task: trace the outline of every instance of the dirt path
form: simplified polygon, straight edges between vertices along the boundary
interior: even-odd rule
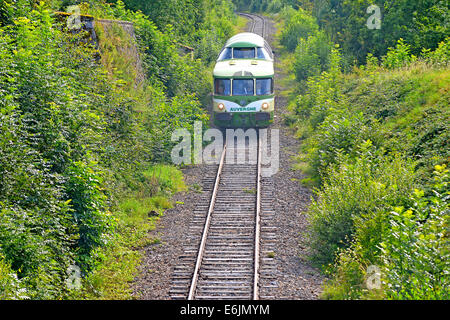
[[[293,163],[292,157],[298,153],[299,143],[292,135],[283,123],[283,116],[287,111],[287,101],[282,97],[277,97],[277,107],[275,121],[271,129],[280,129],[280,168],[278,173],[273,176],[274,192],[274,199],[273,206],[277,215],[273,222],[277,230],[275,250],[275,258],[278,272],[277,279],[277,285],[270,294],[276,299],[318,299],[323,278],[318,271],[310,266],[304,258],[308,250],[301,244],[303,235],[306,230],[307,223],[305,214],[310,201],[311,194],[309,189],[303,186],[299,182],[303,177],[300,172],[291,170]],[[187,184],[190,188],[190,192],[176,195],[174,200],[179,202],[176,207],[166,212],[151,235],[161,241],[157,244],[146,247],[140,274],[132,285],[134,296],[139,299],[169,299],[169,292],[173,269],[177,264],[178,258],[182,253],[183,246],[188,236],[188,227],[193,215],[195,205],[203,195],[196,191],[202,184],[202,178],[215,175],[216,166],[194,166],[183,170]],[[276,60],[276,91],[281,91],[280,80],[281,74]],[[270,30],[269,34],[275,34],[274,24],[270,21],[269,26]],[[266,40],[273,42],[272,35]]]

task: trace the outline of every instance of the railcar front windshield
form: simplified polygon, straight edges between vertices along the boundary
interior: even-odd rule
[[[264,78],[262,79],[256,79],[256,95],[271,95],[273,92],[273,79],[271,78]]]
[[[253,79],[237,79],[233,80],[233,95],[236,96],[245,96],[254,95],[254,83]]]
[[[215,79],[214,84],[215,89],[215,93],[216,95],[229,96],[231,95],[231,80],[229,79]]]
[[[258,79],[215,79],[214,82],[214,94],[222,96],[251,96],[255,95],[255,88],[256,90],[256,95],[272,95],[274,91],[273,78],[260,78]]]
[[[255,48],[234,48],[233,51],[233,58],[236,59],[254,59],[255,57]]]
[[[230,47],[226,48],[220,53],[218,60],[220,61],[221,60],[227,60],[232,59],[232,48],[228,48]]]
[[[236,59],[256,59],[273,60],[267,48],[260,47],[238,48],[234,48],[228,47],[223,49],[221,53],[219,54],[218,61]]]
[[[269,54],[265,48],[258,47],[257,50],[257,58],[260,59],[270,60],[271,58]]]

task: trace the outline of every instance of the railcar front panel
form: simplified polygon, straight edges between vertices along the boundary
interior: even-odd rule
[[[227,43],[219,55],[214,71],[213,116],[215,125],[222,127],[267,127],[273,122],[275,105],[274,84],[274,74],[272,50],[265,40],[258,35],[250,33],[243,33],[232,37]]]

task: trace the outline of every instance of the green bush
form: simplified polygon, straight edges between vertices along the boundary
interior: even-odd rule
[[[325,281],[321,298],[328,300],[349,300],[360,299],[364,290],[364,264],[361,260],[361,258],[353,248],[354,241],[352,242],[349,248],[344,248],[337,251],[335,264],[332,269],[328,272],[330,278]]]
[[[231,4],[223,0],[193,2],[182,0],[171,0],[171,4],[142,3],[131,0],[126,0],[125,4],[119,0],[115,6],[102,4],[100,13],[112,11],[115,18],[132,21],[134,25],[138,42],[143,54],[145,71],[149,79],[160,81],[164,85],[167,96],[172,97],[186,93],[194,93],[202,102],[210,92],[210,76],[205,71],[216,58],[224,43],[233,34],[233,24],[236,20]],[[188,45],[194,48],[195,60],[191,61],[190,55],[180,56],[181,45]],[[134,12],[126,8],[141,9],[143,12]],[[95,14],[100,9],[96,9]]]
[[[410,45],[406,44],[403,39],[399,39],[395,48],[389,48],[386,56],[383,57],[382,62],[383,66],[389,69],[404,67],[409,65],[416,60],[415,56],[410,54],[411,49]]]
[[[285,0],[250,0],[252,1],[244,0],[233,0],[233,2],[236,6],[238,11],[262,12],[267,12],[276,13],[280,11],[283,7],[291,5],[295,3],[295,1]]]
[[[197,30],[192,39],[187,41],[195,48],[195,56],[203,61],[201,62],[207,66],[208,66],[215,62],[216,59],[226,40],[234,34],[234,26],[237,21],[233,11],[233,8],[229,1],[221,0],[216,0],[214,1],[207,1],[207,5],[204,7],[205,13],[205,18],[203,22]]]
[[[185,191],[185,186],[182,173],[178,170],[173,167],[168,165],[164,165],[160,164],[151,167],[142,173],[146,180],[153,180],[158,186],[158,190],[156,190],[155,194],[168,192],[174,194],[181,191]]]
[[[191,61],[189,55],[185,56],[180,56],[176,43],[173,41],[176,37],[173,30],[169,29],[164,33],[157,29],[156,25],[144,15],[139,12],[135,12],[127,11],[126,15],[121,18],[131,21],[134,23],[137,40],[142,53],[143,59],[144,70],[148,79],[162,83],[165,92],[169,98],[188,93],[194,93],[196,97],[201,99],[209,94],[211,85],[202,61],[198,60]]]
[[[427,50],[423,50],[423,55],[426,60],[429,61],[435,65],[444,65],[444,66],[448,65],[448,64],[450,60],[450,37],[447,37],[444,41],[440,42],[438,47],[435,51]]]
[[[355,114],[344,108],[329,115],[316,130],[313,136],[307,140],[303,148],[307,155],[308,162],[312,170],[313,177],[319,177],[330,166],[336,163],[341,154],[347,155],[352,158],[356,157],[358,148],[361,143],[368,140],[375,142],[374,146],[380,146],[382,138],[377,130],[376,126],[367,121],[361,113]]]
[[[318,26],[314,18],[305,11],[301,9],[297,10],[290,8],[283,12],[284,16],[285,23],[280,39],[280,44],[284,46],[287,50],[293,52],[296,48],[299,43],[300,39],[306,39],[312,35],[316,34],[318,30]]]
[[[328,70],[330,66],[330,57],[332,49],[332,45],[325,32],[317,32],[317,33],[306,38],[301,38],[295,50],[295,57],[294,68],[297,81],[302,81],[306,80],[310,77],[319,75],[324,71]]]
[[[4,257],[0,253],[0,300],[9,300],[24,299],[28,298],[26,288],[23,288],[21,282],[18,278],[16,273],[11,269],[11,265],[6,261]]]
[[[400,206],[391,206],[387,208],[391,211],[372,213],[370,219],[364,219],[355,224],[355,237],[349,248],[340,251],[335,262],[331,279],[326,284],[323,297],[329,299],[359,299],[363,298],[388,299],[412,299],[416,300],[431,299],[448,299],[449,295],[448,291],[449,279],[446,273],[449,267],[448,234],[449,211],[448,172],[445,166],[436,166],[434,187],[428,192],[416,189],[406,195],[407,201]],[[368,266],[376,266],[380,272],[379,288],[367,287]]]
[[[270,1],[267,8],[267,12],[276,13],[280,12],[285,5],[286,5],[283,0],[273,0],[271,1]]]
[[[0,256],[9,267],[12,274],[16,274],[18,279],[6,280],[20,283],[20,287],[26,291],[26,296],[30,298],[47,299],[59,298],[65,287],[64,283],[68,266],[74,263],[72,248],[75,233],[72,227],[73,220],[68,203],[63,200],[64,191],[62,177],[49,171],[50,164],[42,158],[40,154],[25,144],[31,138],[25,129],[20,117],[11,110],[4,108],[0,110]],[[20,289],[16,294],[21,295]]]
[[[100,0],[81,4],[82,12],[98,14],[108,18],[134,21],[137,42],[117,24],[107,31],[98,28],[100,54],[86,39],[88,35],[82,31],[78,33],[68,32],[64,24],[58,23],[51,12],[65,8],[67,1],[50,0],[41,2],[19,0],[1,4],[0,41],[0,298],[56,299],[102,295],[101,289],[111,295],[108,280],[121,291],[117,296],[126,297],[126,286],[138,266],[139,255],[133,250],[148,241],[147,232],[154,226],[149,214],[154,208],[160,214],[172,205],[168,197],[185,189],[181,173],[172,167],[155,165],[156,161],[170,161],[171,134],[174,129],[186,128],[192,131],[193,122],[200,120],[206,125],[208,118],[199,100],[210,92],[208,67],[200,60],[180,55],[175,40],[191,39],[200,28],[189,29],[192,23],[174,31],[168,26],[163,33],[145,15],[127,10],[121,2],[111,6]],[[209,54],[198,53],[211,58],[219,42],[231,31],[229,3],[217,0],[215,10],[224,9],[222,22],[214,22],[214,13],[207,17],[210,24],[203,25],[217,27],[218,36],[205,45],[216,44]],[[74,264],[82,268],[83,288],[78,291],[69,290],[65,283]],[[142,58],[147,79],[137,78],[138,50]],[[126,270],[126,275],[110,275],[120,269]],[[192,4],[194,14],[199,4]],[[103,278],[100,270],[106,271]]]
[[[290,106],[293,112],[288,119],[297,132],[297,136],[303,139],[299,165],[308,175],[307,181],[317,182],[318,189],[308,212],[310,225],[308,235],[312,261],[319,266],[329,275],[322,297],[328,299],[448,299],[448,174],[444,167],[448,162],[448,39],[443,42],[448,33],[448,25],[441,23],[446,6],[440,1],[411,4],[405,0],[384,8],[382,26],[385,31],[369,30],[365,24],[367,18],[360,14],[369,5],[362,2],[335,1],[330,3],[308,1],[301,6],[310,8],[322,29],[309,37],[300,39],[292,60],[300,94]],[[373,270],[381,271],[380,286],[374,289],[369,284]],[[435,186],[431,188],[431,172],[434,164],[443,164],[436,167],[439,178]],[[343,49],[326,50],[327,40],[326,34]],[[292,8],[283,10],[285,25],[296,13]],[[349,65],[364,60],[366,65],[350,70]],[[417,191],[411,196],[415,186],[421,184],[424,191]]]
[[[450,218],[450,199],[448,171],[445,166],[436,166],[434,187],[430,193],[426,195],[424,191],[416,190],[411,198],[413,204],[411,207],[397,206],[389,215],[389,227],[383,231],[383,240],[380,245],[383,255],[383,265],[384,284],[388,299],[431,299],[448,300],[450,296],[448,290],[450,283],[448,275],[450,254],[449,250],[448,229]]]
[[[407,202],[406,196],[413,186],[413,168],[411,164],[398,157],[390,159],[377,156],[370,142],[362,143],[357,159],[353,160],[349,157],[342,157],[335,166],[330,167],[323,180],[323,187],[317,191],[317,199],[313,200],[308,212],[310,223],[310,242],[313,261],[319,265],[328,265],[334,261],[334,257],[338,249],[348,247],[355,235],[357,226],[385,211],[392,205]],[[380,237],[374,231],[371,236]]]
[[[307,122],[313,128],[315,128],[322,123],[331,110],[338,110],[343,99],[341,91],[342,84],[339,82],[341,74],[340,65],[341,58],[339,50],[336,48],[331,50],[329,69],[321,74],[309,77],[303,87],[304,93],[299,95],[296,100],[295,113],[303,120]]]
[[[101,189],[102,182],[99,176],[94,171],[92,167],[80,162],[75,162],[68,168],[64,174],[66,176],[65,189],[66,196],[72,209],[72,213],[77,234],[77,246],[76,253],[77,257],[76,261],[81,268],[83,272],[88,272],[95,266],[95,256],[93,253],[96,248],[103,246],[106,242],[105,236],[111,232],[112,228],[111,224],[112,220],[108,215],[106,208],[106,197]]]
[[[351,64],[356,60],[360,64],[364,63],[367,54],[371,53],[378,58],[386,55],[388,48],[396,45],[397,41],[401,38],[405,39],[405,42],[411,45],[411,53],[418,56],[424,48],[435,50],[440,42],[444,40],[449,34],[448,13],[450,6],[449,2],[438,0],[419,1],[399,0],[394,2],[382,1],[357,1],[337,0],[335,1],[302,1],[302,5],[307,6],[310,2],[312,6],[311,12],[317,20],[321,28],[329,33],[333,42],[339,44],[343,49],[344,60]],[[366,24],[373,13],[365,13],[371,4],[379,5],[381,13],[381,29],[369,29]]]

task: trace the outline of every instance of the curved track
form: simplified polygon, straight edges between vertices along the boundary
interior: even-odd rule
[[[261,15],[252,13],[253,14],[247,13],[237,13],[240,15],[250,20],[249,32],[250,32],[258,34],[264,38],[267,36],[267,29],[268,31],[267,24],[267,18]]]

